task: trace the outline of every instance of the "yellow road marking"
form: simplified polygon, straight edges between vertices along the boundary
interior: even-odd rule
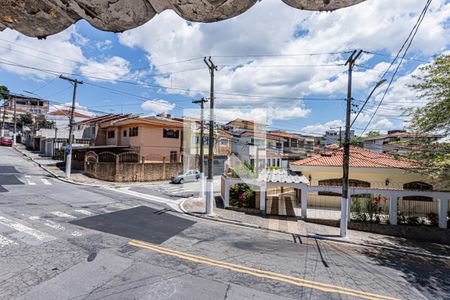
[[[273,272],[256,269],[217,260],[182,252],[159,246],[150,243],[134,240],[133,240],[128,243],[134,246],[151,250],[160,253],[176,257],[182,259],[199,263],[212,265],[218,267],[263,278],[280,281],[299,286],[320,290],[326,292],[343,294],[366,299],[380,299],[397,300],[398,298],[389,297],[343,287],[307,280]]]

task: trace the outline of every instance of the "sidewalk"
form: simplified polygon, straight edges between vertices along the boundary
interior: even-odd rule
[[[44,157],[37,153],[27,150],[25,146],[21,144],[17,144],[14,148],[19,152],[33,161],[46,171],[51,174],[55,177],[63,181],[75,184],[84,185],[94,186],[111,187],[124,187],[146,185],[156,185],[162,183],[157,181],[153,182],[113,182],[105,181],[90,177],[83,174],[82,171],[72,169],[70,180],[65,177],[65,170],[57,166],[58,163],[62,164],[64,161],[54,160],[48,157]]]
[[[328,240],[335,242],[392,250],[421,255],[450,259],[450,246],[441,244],[413,241],[402,238],[353,230],[348,230],[348,238],[343,238],[339,237],[339,228],[335,227],[306,222],[295,217],[277,216],[263,216],[259,214],[253,214],[229,209],[219,208],[215,205],[213,219],[220,221],[229,222],[259,228],[282,232],[292,234],[298,234],[304,237]],[[189,213],[204,217],[205,207],[203,199],[192,198],[184,201],[181,205],[181,209]],[[339,212],[309,209],[308,210],[309,215],[314,217],[325,216],[339,219]]]

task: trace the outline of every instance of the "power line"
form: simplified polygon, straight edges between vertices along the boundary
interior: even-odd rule
[[[387,57],[392,59],[395,57],[387,54],[385,54],[369,51],[362,51],[366,54],[370,54],[378,56]],[[413,58],[405,58],[405,60],[417,61],[418,62],[425,63],[429,63],[429,61]]]
[[[376,109],[360,136],[362,136],[369,126],[377,113],[387,94],[391,85],[410,47],[412,43],[425,16],[429,6],[433,0],[428,0],[418,19],[415,24],[404,43],[402,45],[400,49],[395,57],[382,77],[383,78],[390,69],[400,55],[405,46],[406,46],[405,50],[398,64],[380,101],[378,104]]]

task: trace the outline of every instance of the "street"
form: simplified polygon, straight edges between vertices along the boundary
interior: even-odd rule
[[[359,247],[302,237],[232,225],[196,218],[173,211],[163,203],[166,197],[168,203],[173,201],[168,195],[160,194],[157,202],[103,188],[73,185],[56,180],[12,148],[0,147],[0,283],[0,299],[9,299],[359,299],[450,299],[450,265],[448,261],[439,260],[372,248]]]

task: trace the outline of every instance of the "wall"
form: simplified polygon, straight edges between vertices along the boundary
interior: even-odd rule
[[[173,176],[183,171],[183,167],[182,163],[118,163],[120,164],[113,163],[91,162],[86,164],[85,169],[85,173],[95,178],[106,181],[125,182],[134,182],[151,181],[168,180]]]

